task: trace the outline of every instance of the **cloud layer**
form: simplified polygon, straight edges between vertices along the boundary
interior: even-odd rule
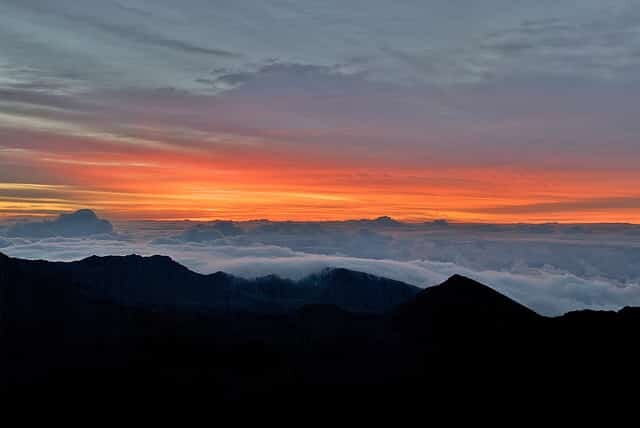
[[[600,226],[519,225],[513,226],[485,225],[448,225],[442,222],[419,225],[398,224],[386,221],[357,221],[342,223],[277,223],[259,221],[246,223],[219,222],[207,224],[177,223],[142,223],[120,224],[117,234],[88,237],[62,237],[39,239],[20,237],[0,237],[1,252],[17,257],[56,260],[75,260],[94,255],[161,254],[170,256],[197,272],[210,273],[221,270],[240,276],[253,277],[275,274],[285,277],[300,278],[328,267],[342,267],[387,277],[423,287],[437,284],[454,274],[463,274],[485,283],[544,314],[557,315],[573,309],[615,309],[628,305],[640,305],[640,234],[637,227],[620,225]]]

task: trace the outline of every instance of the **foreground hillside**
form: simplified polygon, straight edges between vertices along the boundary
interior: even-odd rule
[[[17,390],[68,387],[104,392],[125,387],[126,392],[158,392],[160,388],[188,386],[191,391],[206,390],[209,395],[231,400],[260,396],[266,392],[290,394],[294,391],[357,391],[369,394],[424,384],[452,386],[456,380],[494,381],[498,379],[539,382],[551,373],[580,377],[587,366],[592,374],[600,368],[612,377],[622,361],[631,361],[640,355],[636,337],[640,322],[640,308],[626,308],[618,312],[573,312],[557,318],[545,318],[490,288],[465,277],[454,276],[441,285],[421,290],[402,283],[342,269],[330,269],[297,282],[274,277],[245,280],[222,273],[198,275],[165,257],[94,257],[74,263],[17,260],[0,254],[0,337],[2,386]]]

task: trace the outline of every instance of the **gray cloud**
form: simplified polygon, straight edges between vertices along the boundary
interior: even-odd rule
[[[111,34],[121,38],[127,38],[136,43],[149,46],[153,46],[172,49],[182,52],[198,54],[209,55],[216,57],[231,58],[242,57],[239,54],[222,49],[213,48],[202,46],[186,41],[165,37],[160,34],[145,31],[139,26],[128,26],[105,22],[87,15],[78,16],[71,14],[65,14],[70,21],[80,21],[100,30]]]
[[[239,72],[232,69],[220,68],[212,71],[212,78],[200,79],[201,82],[210,84],[220,89],[231,89],[239,87],[247,83],[258,80],[270,80],[281,86],[283,80],[289,82],[293,81],[297,84],[304,83],[307,90],[311,89],[315,85],[322,85],[333,78],[346,78],[363,77],[364,73],[354,64],[335,64],[330,66],[287,62],[282,62],[276,59],[271,59],[262,63],[254,65],[245,64]]]
[[[140,7],[137,7],[122,3],[114,0],[112,2],[117,8],[126,12],[129,13],[145,17],[148,17],[152,15],[152,13]]]
[[[202,224],[198,224],[186,230],[180,234],[174,237],[164,238],[158,238],[155,242],[161,243],[164,242],[170,243],[177,242],[209,242],[218,240],[227,237],[232,237],[241,235],[245,232],[230,221],[214,221],[216,222]]]
[[[602,279],[617,284],[640,282],[640,227],[632,225],[561,225],[557,224],[479,225],[444,224],[440,221],[421,225],[409,225],[390,221],[353,221],[341,223],[312,223],[280,222],[236,223],[234,230],[242,229],[244,233],[222,234],[213,226],[199,225],[160,240],[155,243],[181,245],[196,242],[212,246],[242,246],[265,245],[285,248],[304,253],[330,256],[343,255],[356,258],[403,261],[422,260],[456,264],[477,271],[489,270],[515,272],[543,269],[556,272],[567,272],[583,278]]]
[[[640,67],[640,59],[637,55],[640,44],[638,33],[640,26],[640,15],[627,16],[604,12],[586,19],[572,16],[562,19],[553,17],[534,20],[524,19],[516,26],[488,32],[454,47],[408,51],[385,46],[382,51],[420,73],[427,79],[439,80],[445,83],[477,83],[496,79],[533,79],[541,81],[553,77],[604,80],[634,80]]]
[[[183,147],[210,147],[204,134],[222,132],[240,138],[263,138],[286,149],[301,145],[344,151],[346,159],[371,159],[370,152],[403,166],[447,163],[499,165],[545,160],[552,149],[557,161],[611,165],[633,164],[637,155],[635,109],[640,43],[637,30],[640,14],[631,2],[582,2],[579,10],[567,0],[531,4],[493,0],[471,10],[455,2],[434,0],[426,7],[410,1],[394,4],[373,0],[364,11],[356,2],[254,2],[245,7],[196,0],[152,2],[123,1],[111,2],[61,0],[56,2],[0,0],[7,10],[0,17],[0,111],[30,119],[21,129],[50,118],[74,124],[92,124],[92,131],[128,138],[136,136],[135,125],[156,123],[166,140],[175,136],[167,130],[178,127],[193,132],[176,143]],[[8,145],[39,144],[34,136],[17,142],[5,137]],[[595,160],[581,158],[596,152]]]
[[[356,63],[363,72],[359,77],[396,83],[467,83],[497,76],[513,79],[558,73],[579,78],[634,79],[640,45],[637,34],[640,13],[635,3],[622,0],[610,2],[582,1],[579,10],[572,1],[539,2],[529,5],[519,1],[488,0],[481,9],[443,0],[431,0],[427,6],[419,2],[402,1],[390,6],[388,2],[372,0],[365,10],[356,2],[340,1],[283,3],[275,1],[246,1],[242,7],[231,3],[185,0],[181,2],[83,1],[62,0],[52,3],[23,0],[1,0],[4,5],[0,43],[3,49],[0,61],[19,66],[30,65],[47,71],[52,79],[75,70],[94,87],[172,87],[195,91],[206,90],[209,70],[221,67],[233,69],[236,78],[256,71],[256,64],[264,64],[274,57],[281,63],[323,66]]]
[[[109,234],[113,232],[113,227],[109,221],[98,218],[92,210],[80,210],[73,213],[67,214],[62,214],[57,218],[53,220],[34,221],[20,222],[9,227],[4,233],[7,237],[41,238],[54,237],[67,237],[86,236],[102,234]]]
[[[609,198],[594,198],[569,201],[564,202],[542,203],[523,205],[496,207],[483,209],[482,212],[497,213],[508,213],[515,214],[551,212],[557,212],[577,210],[600,210],[623,209],[640,209],[640,197],[611,197]]]

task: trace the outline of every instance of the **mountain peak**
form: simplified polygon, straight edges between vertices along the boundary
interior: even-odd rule
[[[427,288],[425,291],[434,289],[439,290],[435,287],[440,287],[448,289],[455,289],[456,292],[476,294],[484,293],[486,295],[492,295],[495,299],[499,296],[502,298],[509,299],[508,298],[490,287],[465,276],[458,274],[454,274],[442,283],[434,287]]]
[[[59,217],[71,218],[84,219],[88,219],[92,220],[98,218],[95,212],[90,209],[81,209],[71,213],[67,214],[63,214]]]
[[[391,217],[389,216],[380,216],[374,220],[375,223],[383,225],[395,225],[399,224],[399,222]]]
[[[403,324],[415,326],[414,328],[442,328],[446,325],[456,325],[465,330],[479,329],[483,325],[489,324],[496,325],[503,325],[525,321],[541,317],[537,313],[493,289],[472,279],[459,275],[454,275],[442,283],[426,289],[421,292],[412,300],[398,307],[394,314],[395,319]]]
[[[153,255],[148,258],[152,261],[166,263],[179,264],[169,256],[159,255]]]
[[[223,271],[217,271],[213,273],[208,275],[209,277],[219,279],[227,279],[234,278],[233,276]]]
[[[500,313],[502,312],[535,314],[533,311],[490,287],[465,276],[455,274],[439,285],[427,288],[417,296],[417,299],[425,302],[436,303],[441,306],[454,306],[468,309],[483,310]]]
[[[126,268],[124,267],[135,265],[150,265],[163,270],[169,269],[176,270],[188,270],[188,269],[170,257],[160,255],[144,256],[136,254],[129,254],[131,255],[119,256],[100,256],[94,255],[74,263],[82,265],[98,267],[97,266],[109,267],[107,266]]]
[[[464,283],[475,282],[475,281],[469,278],[459,274],[454,274],[446,280],[443,284],[459,284]],[[476,284],[480,284],[478,283],[476,282]]]

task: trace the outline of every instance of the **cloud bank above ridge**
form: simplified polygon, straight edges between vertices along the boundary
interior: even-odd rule
[[[422,287],[438,284],[453,274],[463,274],[490,285],[507,295],[546,315],[556,315],[572,309],[615,309],[628,305],[640,305],[640,235],[634,226],[618,225],[567,226],[557,225],[454,225],[438,222],[421,225],[410,225],[388,221],[361,221],[330,223],[304,223],[255,221],[247,223],[218,222],[208,223],[141,223],[119,224],[116,233],[109,235],[37,238],[0,236],[0,251],[14,257],[68,261],[95,255],[163,254],[198,272],[210,273],[222,270],[245,278],[274,274],[291,278],[300,278],[328,267],[342,267],[387,277]]]

